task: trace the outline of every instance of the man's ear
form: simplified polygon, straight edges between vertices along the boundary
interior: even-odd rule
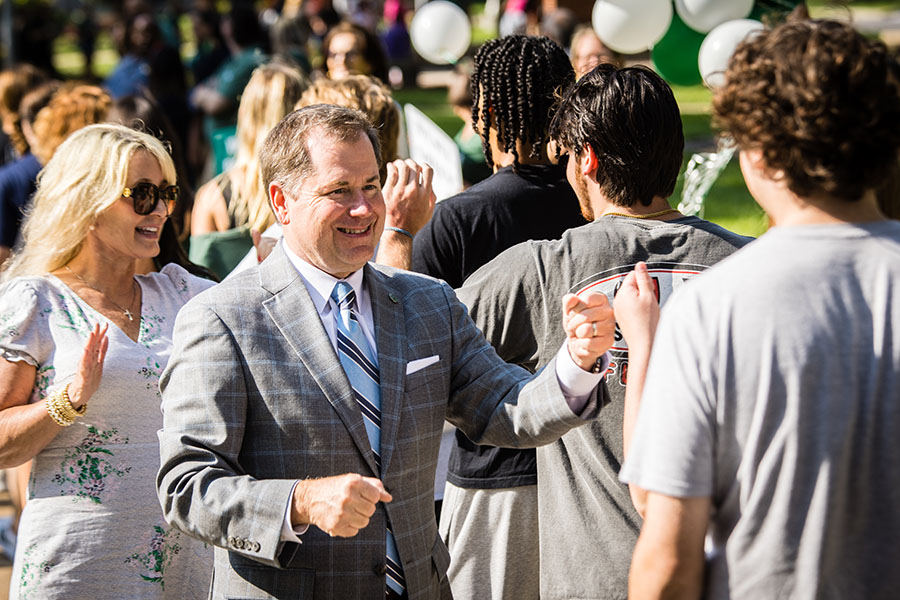
[[[763,155],[761,149],[742,149],[740,152],[746,162],[747,167],[761,171],[765,171],[766,169],[763,159]]]
[[[584,146],[578,158],[579,162],[579,167],[581,171],[582,175],[589,176],[597,170],[598,166],[598,159],[592,147],[588,144]]]
[[[782,182],[785,176],[783,170],[779,169],[772,169],[766,164],[762,149],[741,149],[739,153],[739,162],[745,179],[753,174],[764,179],[768,179],[774,182]]]
[[[283,225],[288,224],[290,220],[287,204],[288,201],[284,193],[282,185],[277,182],[271,182],[268,191],[274,213],[278,222]]]

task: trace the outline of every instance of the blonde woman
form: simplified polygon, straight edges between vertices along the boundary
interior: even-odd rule
[[[73,598],[110,599],[207,598],[212,556],[209,549],[166,525],[156,499],[154,482],[158,461],[156,433],[162,422],[157,382],[171,352],[173,321],[178,310],[193,294],[211,285],[171,263],[157,273],[135,276],[135,263],[158,254],[160,232],[178,197],[174,165],[158,139],[119,125],[93,125],[77,131],[60,145],[40,175],[32,211],[24,226],[24,248],[13,256],[0,286],[0,468],[33,462],[28,498],[20,526],[11,589],[11,598]]]
[[[298,69],[279,63],[270,63],[256,69],[243,92],[238,113],[237,133],[238,147],[234,166],[201,187],[196,194],[191,222],[190,261],[207,267],[220,277],[226,276],[252,246],[250,230],[264,230],[275,221],[268,204],[267,193],[262,187],[258,171],[258,151],[269,131],[290,111],[308,84],[308,80]]]

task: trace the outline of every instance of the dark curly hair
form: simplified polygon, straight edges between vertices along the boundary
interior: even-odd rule
[[[513,169],[518,172],[519,156],[516,147],[517,140],[531,147],[530,158],[538,158],[548,139],[549,125],[555,113],[557,94],[574,81],[574,72],[565,51],[549,38],[518,35],[511,35],[483,43],[475,56],[473,73],[471,78],[474,110],[472,116],[473,126],[477,132],[479,120],[497,131],[498,141],[503,151],[513,153]],[[489,127],[483,127],[481,133],[484,155],[489,166],[493,167],[494,163],[489,143]]]
[[[619,206],[650,205],[656,195],[666,198],[673,193],[683,156],[684,138],[679,108],[669,85],[652,70],[641,66],[620,68],[612,64],[601,64],[586,74],[565,93],[550,129],[551,138],[574,155],[570,160],[577,159],[588,145],[598,157],[597,180],[607,199]]]
[[[882,43],[867,39],[848,25],[832,21],[807,20],[787,23],[743,42],[736,50],[726,72],[726,84],[714,94],[713,108],[716,124],[734,138],[740,148],[760,150],[767,168],[784,173],[785,183],[793,193],[804,198],[822,193],[847,201],[856,201],[869,189],[879,187],[896,163],[900,146],[900,66]]]

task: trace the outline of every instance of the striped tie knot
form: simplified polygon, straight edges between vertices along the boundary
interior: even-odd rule
[[[338,281],[335,285],[331,294],[331,298],[339,307],[341,318],[344,322],[344,326],[348,328],[351,326],[349,320],[352,318],[356,302],[356,295],[352,286],[347,281]]]

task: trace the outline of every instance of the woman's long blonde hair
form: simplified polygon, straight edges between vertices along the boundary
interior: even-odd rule
[[[173,162],[162,143],[154,137],[120,125],[101,124],[88,126],[74,133],[61,144],[38,177],[37,189],[22,231],[24,240],[23,248],[10,259],[8,269],[0,276],[0,281],[5,282],[15,277],[41,275],[54,271],[69,262],[81,249],[89,230],[99,216],[118,200],[127,184],[131,158],[137,150],[146,151],[158,161],[165,180],[173,184],[177,181]]]
[[[234,165],[228,174],[232,182],[232,196],[227,206],[237,226],[248,225],[250,229],[262,231],[274,222],[274,216],[269,208],[267,191],[263,187],[259,173],[258,152],[270,130],[286,115],[293,110],[294,105],[309,84],[308,79],[298,70],[282,63],[269,63],[256,69],[244,90],[239,107],[237,122],[238,148]]]

